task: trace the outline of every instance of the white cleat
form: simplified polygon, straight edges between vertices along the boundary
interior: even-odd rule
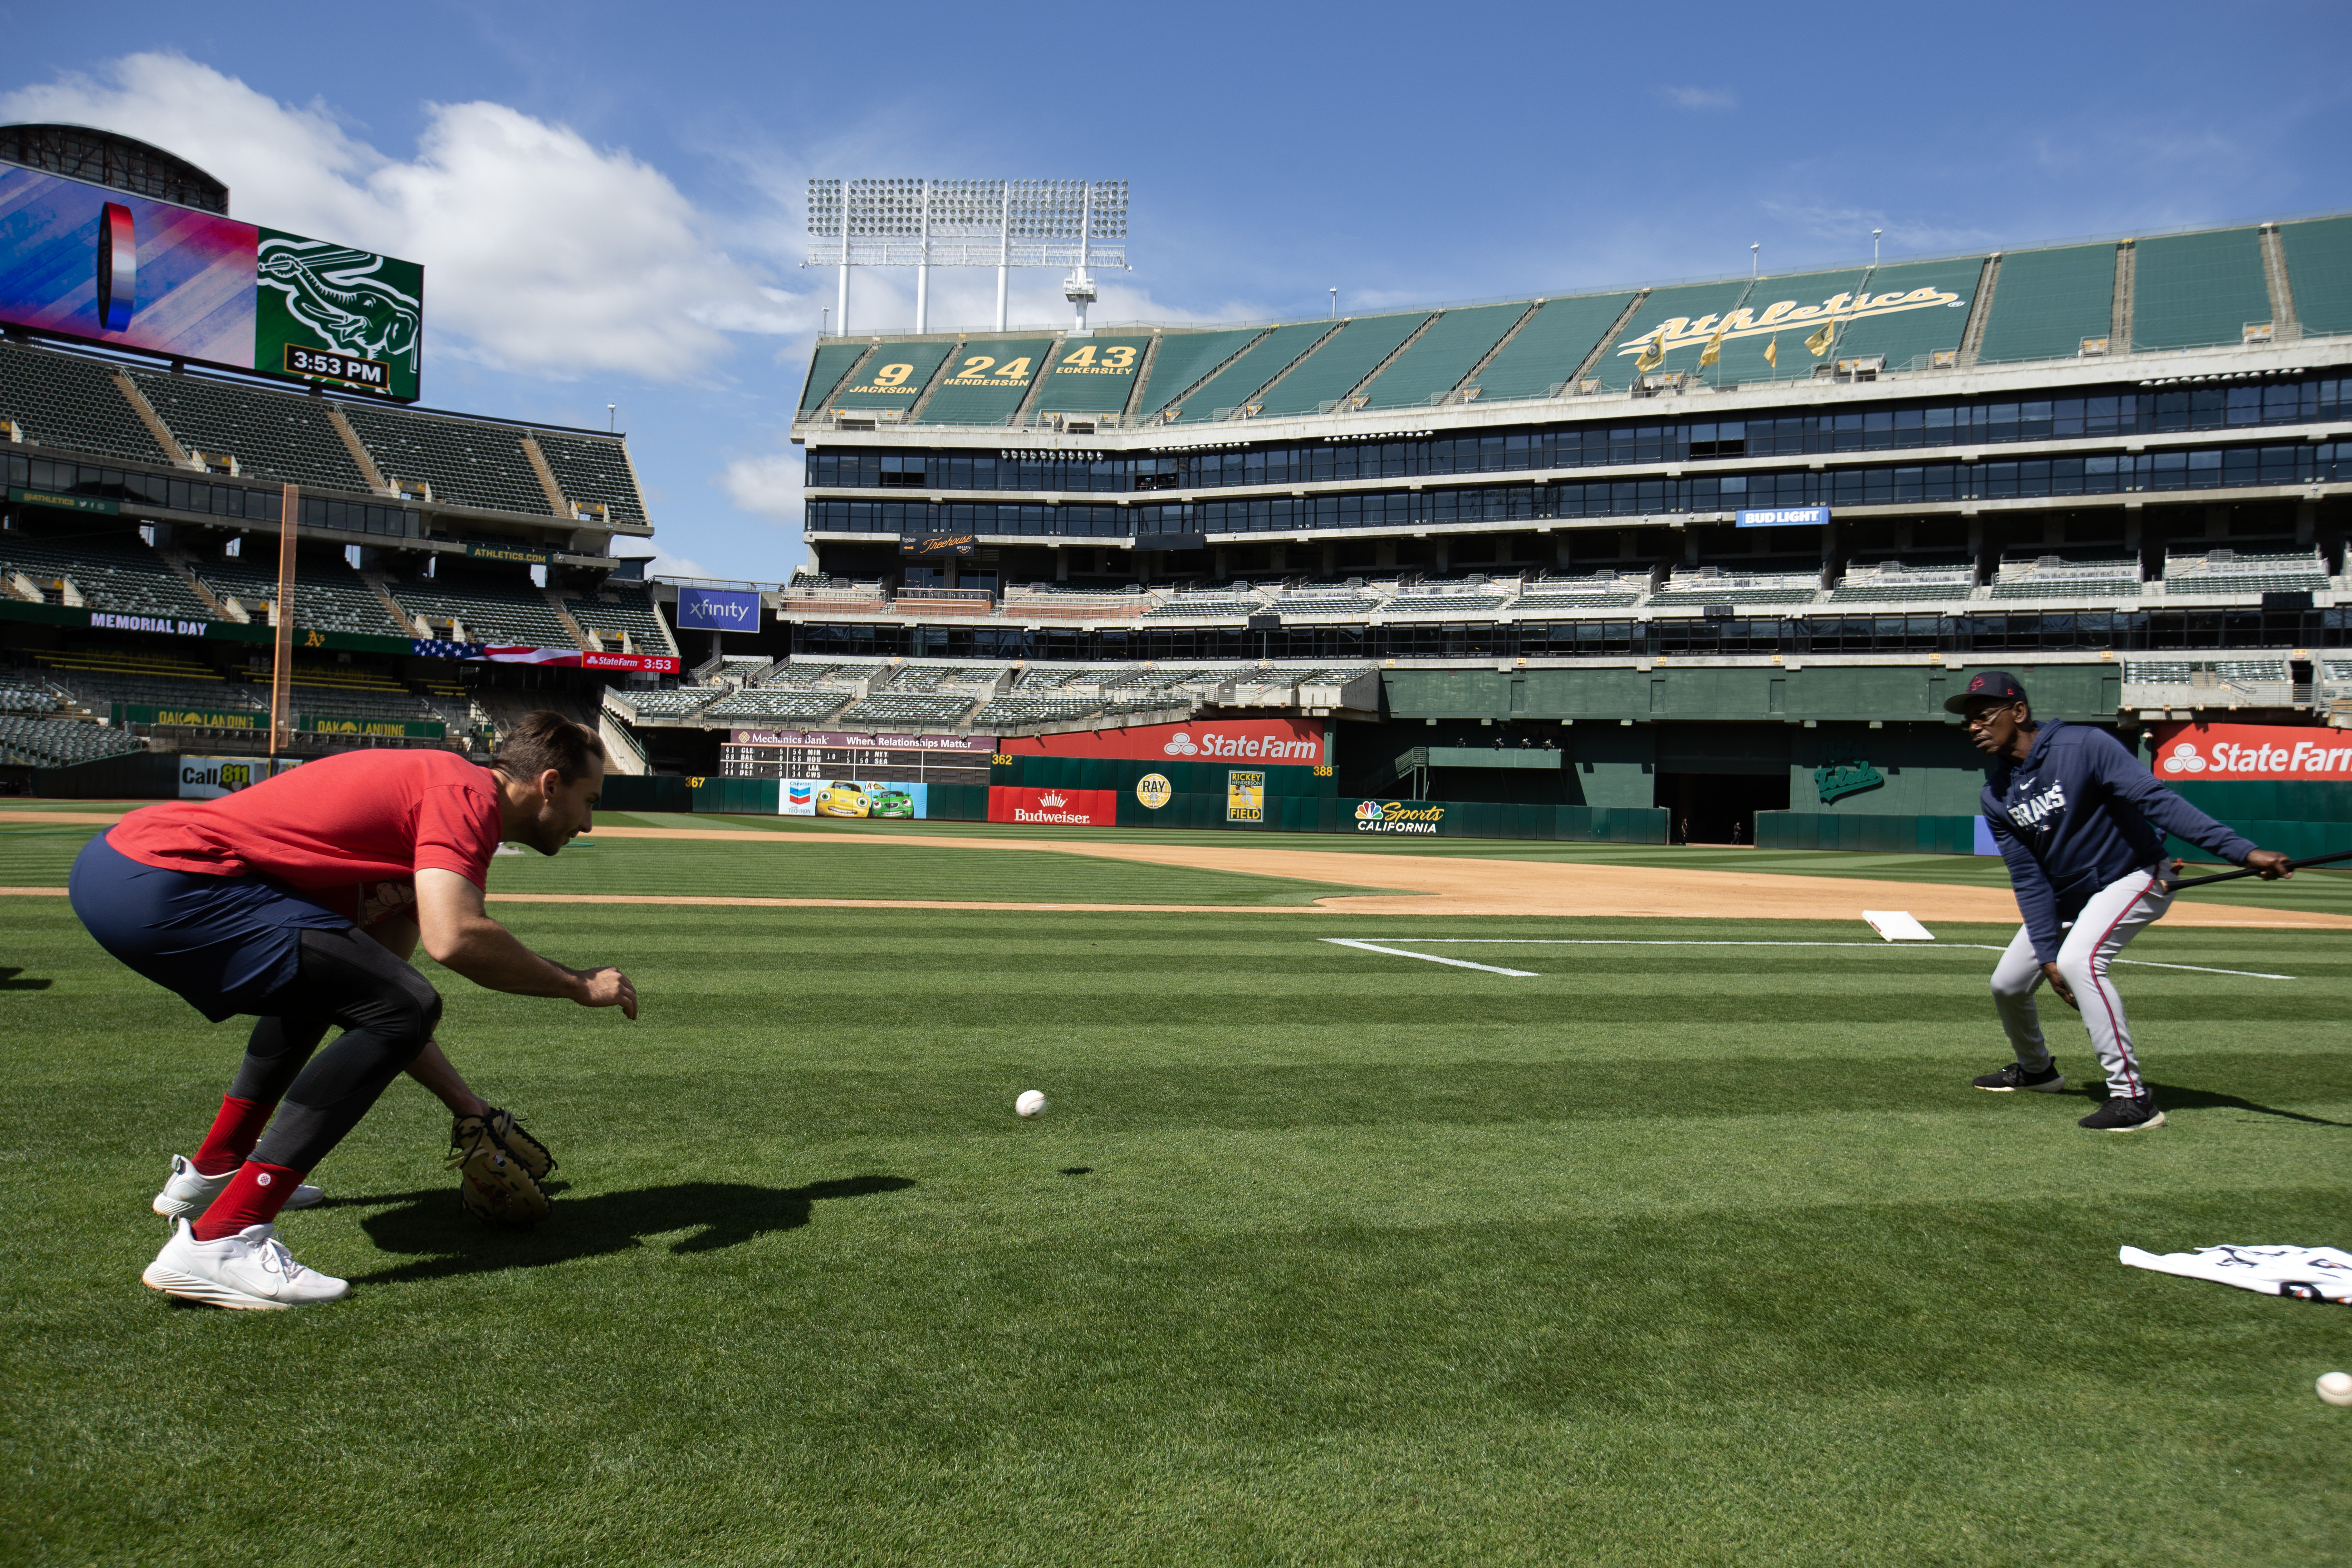
[[[295,1260],[268,1223],[253,1226],[229,1237],[208,1242],[194,1240],[189,1220],[174,1219],[172,1237],[142,1274],[142,1283],[168,1295],[232,1310],[278,1310],[340,1300],[349,1292],[349,1282],[310,1270]]]
[[[226,1186],[235,1173],[234,1170],[214,1177],[201,1174],[185,1156],[173,1155],[169,1180],[151,1205],[155,1213],[167,1218],[177,1218],[184,1215],[201,1215]],[[282,1207],[281,1212],[310,1207],[322,1202],[323,1193],[317,1185],[299,1184],[291,1198]]]

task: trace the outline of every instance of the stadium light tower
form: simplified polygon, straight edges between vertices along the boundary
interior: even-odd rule
[[[812,179],[807,191],[809,249],[803,265],[837,267],[836,334],[847,334],[850,268],[856,266],[913,266],[917,273],[917,331],[929,331],[929,272],[932,266],[995,266],[998,270],[994,329],[1006,328],[1010,268],[1071,267],[1064,294],[1077,310],[1076,331],[1085,332],[1085,307],[1097,297],[1089,266],[1126,267],[1127,184],[1126,181],[866,179]]]

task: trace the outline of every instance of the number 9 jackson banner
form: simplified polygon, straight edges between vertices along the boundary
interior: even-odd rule
[[[0,163],[0,324],[414,402],[419,395],[423,268],[416,263],[229,220],[226,217],[26,168]]]

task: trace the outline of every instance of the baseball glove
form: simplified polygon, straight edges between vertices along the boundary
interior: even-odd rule
[[[493,1108],[486,1115],[459,1118],[454,1121],[447,1165],[459,1171],[461,1202],[468,1211],[489,1224],[530,1225],[547,1217],[551,1200],[539,1183],[554,1170],[556,1162],[544,1145],[521,1129],[511,1112]]]

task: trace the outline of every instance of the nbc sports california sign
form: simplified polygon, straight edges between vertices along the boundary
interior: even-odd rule
[[[2168,784],[2210,782],[2300,781],[2352,783],[2352,732],[2328,729],[2187,722],[2158,726],[2151,766],[2158,780]]]

